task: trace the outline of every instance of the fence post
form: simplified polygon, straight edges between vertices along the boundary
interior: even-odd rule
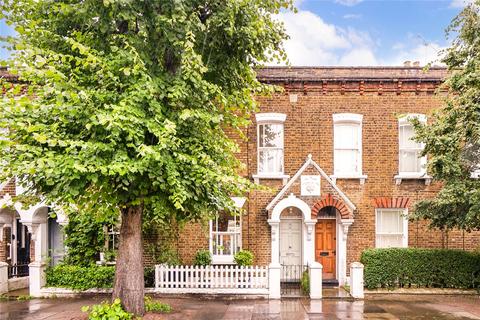
[[[359,299],[363,299],[364,297],[364,282],[363,277],[364,269],[364,265],[359,262],[353,262],[350,267],[350,293],[353,298]]]
[[[35,261],[29,264],[29,292],[30,296],[37,297],[41,297],[41,290],[44,286],[46,281],[45,276],[45,272],[46,264],[42,261]]]
[[[2,294],[8,292],[8,263],[4,262],[0,262],[0,294]]]
[[[281,273],[281,265],[278,263],[271,263],[269,266],[269,298],[272,299],[280,299],[281,297],[280,283]]]
[[[309,273],[310,299],[321,299],[322,297],[322,281],[323,281],[322,277],[323,267],[320,263],[316,262],[312,262],[310,266],[309,267]]]

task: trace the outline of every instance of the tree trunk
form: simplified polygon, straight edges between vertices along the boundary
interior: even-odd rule
[[[116,263],[116,268],[113,295],[112,299],[120,298],[122,305],[126,311],[140,316],[144,314],[144,269],[143,246],[142,225],[143,205],[137,206],[129,206],[122,210],[121,215],[121,223],[119,245]]]

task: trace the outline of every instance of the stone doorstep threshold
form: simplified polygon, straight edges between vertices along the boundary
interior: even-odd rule
[[[224,300],[238,300],[261,299],[268,299],[268,295],[248,294],[241,294],[237,295],[231,294],[216,294],[194,293],[186,294],[174,293],[170,294],[166,293],[157,293],[154,288],[145,288],[145,293],[160,298],[199,298],[207,300],[223,299]],[[74,298],[99,295],[108,295],[112,293],[113,289],[99,289],[95,288],[82,291],[65,288],[47,287],[41,289],[41,297],[46,298]]]
[[[478,295],[480,294],[477,290],[473,289],[465,290],[460,289],[438,288],[403,288],[390,290],[390,289],[385,288],[383,289],[369,290],[365,289],[364,292],[365,295],[389,294],[422,295],[422,294],[427,295]]]

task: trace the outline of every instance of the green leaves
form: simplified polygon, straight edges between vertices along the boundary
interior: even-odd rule
[[[2,142],[0,170],[3,177],[21,176],[32,183],[31,192],[40,195],[50,202],[67,207],[73,203],[81,214],[94,212],[109,216],[112,211],[130,203],[142,202],[160,217],[175,217],[190,220],[198,220],[220,209],[234,209],[229,197],[246,193],[252,186],[248,180],[238,176],[240,165],[234,154],[238,149],[226,133],[226,129],[240,132],[257,106],[253,97],[272,90],[256,80],[254,68],[282,51],[282,42],[286,37],[283,26],[271,18],[280,8],[292,8],[292,1],[278,0],[188,2],[166,1],[100,1],[7,0],[0,3],[0,10],[8,22],[16,25],[18,36],[9,40],[17,49],[10,64],[11,72],[20,75],[20,81],[29,85],[1,83],[7,90],[0,103],[0,127],[8,129],[7,142]]]
[[[472,172],[480,169],[480,102],[478,98],[480,94],[480,8],[473,4],[466,7],[453,21],[448,31],[456,36],[450,48],[446,50],[443,61],[447,64],[450,74],[443,87],[449,91],[444,106],[433,114],[431,123],[425,127],[416,122],[417,139],[425,144],[425,152],[428,156],[428,173],[432,175],[443,184],[443,188],[435,199],[419,202],[412,217],[430,220],[431,226],[443,229],[460,228],[468,231],[480,229],[480,208],[478,204],[480,199],[480,179],[472,179]]]
[[[360,261],[364,264],[365,268],[364,273],[365,285],[368,289],[387,288],[391,289],[409,287],[443,288],[478,289],[480,285],[480,254],[458,250],[438,249],[400,248],[389,248],[387,249],[369,249],[362,252]]]

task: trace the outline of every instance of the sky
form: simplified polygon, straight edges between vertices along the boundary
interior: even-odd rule
[[[445,30],[449,23],[461,10],[469,0],[295,0],[299,13],[282,12],[276,18],[284,22],[290,38],[284,44],[291,64],[295,66],[362,66],[401,65],[406,61],[419,61],[422,66],[428,63],[439,64],[439,52],[450,44],[445,35]],[[13,35],[14,31],[0,20],[0,36]],[[8,52],[0,47],[0,60],[8,57]]]

